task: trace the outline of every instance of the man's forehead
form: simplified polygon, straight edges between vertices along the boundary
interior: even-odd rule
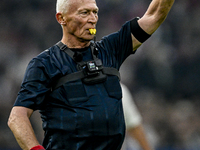
[[[86,3],[90,4],[88,3],[95,3],[96,5],[96,0],[69,0],[69,4],[77,4],[77,5]]]
[[[71,10],[87,9],[98,9],[97,4],[96,6],[96,1],[94,0],[70,0],[69,6]]]

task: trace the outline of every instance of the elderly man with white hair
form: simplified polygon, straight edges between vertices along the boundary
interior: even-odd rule
[[[62,27],[63,35],[60,41],[32,59],[28,65],[26,71],[21,87],[16,100],[9,117],[8,124],[21,148],[24,150],[82,150],[120,150],[125,137],[125,125],[122,104],[122,93],[119,81],[119,68],[127,57],[135,52],[138,47],[153,34],[166,18],[175,0],[152,0],[145,14],[140,18],[135,18],[125,23],[118,32],[105,36],[99,41],[93,41],[96,33],[96,26],[98,19],[98,8],[95,0],[57,0],[57,9],[56,18],[58,22]],[[35,110],[39,110],[43,123],[43,129],[45,132],[44,140],[42,145],[38,142],[29,119]]]

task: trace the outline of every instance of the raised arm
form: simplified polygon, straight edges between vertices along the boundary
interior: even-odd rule
[[[37,145],[39,145],[39,143],[37,140],[35,135],[31,124],[29,119],[33,112],[33,110],[28,108],[15,106],[12,110],[9,117],[8,124],[8,125],[13,133],[18,143],[23,150],[29,150],[33,147]]]
[[[138,20],[138,24],[146,33],[150,35],[154,33],[163,22],[166,18],[175,0],[152,0],[152,1],[149,6],[145,14]],[[133,49],[134,50],[136,50],[142,43],[136,39],[136,38],[132,33]]]

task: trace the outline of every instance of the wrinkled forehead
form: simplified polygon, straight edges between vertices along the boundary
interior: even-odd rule
[[[76,10],[83,8],[94,9],[98,9],[96,2],[96,0],[68,0],[70,1],[69,4],[69,10],[73,11]]]
[[[69,0],[71,4],[72,3],[74,2],[75,3],[90,3],[92,2],[96,3],[96,0]]]

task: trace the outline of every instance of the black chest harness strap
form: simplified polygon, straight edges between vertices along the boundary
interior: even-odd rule
[[[56,44],[61,50],[62,50],[66,53],[77,63],[77,67],[78,71],[70,74],[68,74],[60,78],[55,82],[53,87],[52,90],[56,89],[57,88],[65,83],[70,81],[74,81],[80,79],[82,79],[83,82],[87,84],[93,84],[102,82],[106,80],[107,75],[114,75],[118,77],[120,81],[120,75],[119,71],[115,68],[109,67],[104,67],[102,64],[101,60],[97,58],[98,53],[98,49],[96,48],[94,43],[91,43],[90,47],[92,52],[93,60],[86,62],[82,61],[82,54],[79,52],[75,52],[71,50],[64,44],[61,41]]]

